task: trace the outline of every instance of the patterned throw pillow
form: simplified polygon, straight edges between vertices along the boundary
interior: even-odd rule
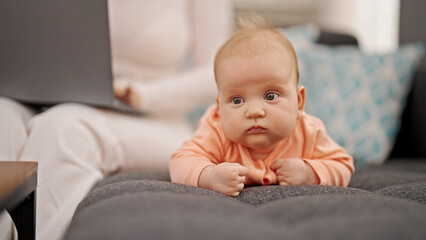
[[[300,83],[305,86],[307,91],[306,112],[314,115],[322,119],[330,136],[348,151],[354,158],[356,166],[377,165],[383,163],[392,149],[396,135],[399,129],[401,113],[405,106],[406,99],[412,82],[412,77],[417,63],[424,53],[424,48],[419,42],[402,46],[395,53],[384,55],[371,55],[365,54],[356,47],[350,46],[343,46],[333,47],[316,44],[312,44],[311,48],[297,51],[300,70]]]

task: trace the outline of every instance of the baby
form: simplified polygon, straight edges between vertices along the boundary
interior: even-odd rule
[[[328,136],[322,121],[304,112],[306,89],[302,86],[298,86],[298,69],[295,51],[291,44],[285,36],[266,26],[260,25],[251,25],[238,29],[231,37],[217,52],[214,64],[214,69],[218,93],[216,104],[208,109],[200,121],[200,125],[192,139],[188,140],[173,155],[170,164],[171,181],[214,190],[230,196],[238,196],[245,185],[268,185],[272,184],[289,185],[315,184],[341,186],[347,186],[354,171],[353,160],[347,152]]]

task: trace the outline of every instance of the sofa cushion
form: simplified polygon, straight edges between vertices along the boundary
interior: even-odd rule
[[[426,163],[424,160],[412,161],[408,161],[405,159],[396,160],[387,163],[379,167],[372,167],[368,168],[358,169],[352,177],[350,182],[349,187],[366,190],[373,192],[381,190],[379,189],[387,188],[404,184],[414,184],[421,183],[426,181]]]
[[[390,196],[395,198],[408,199],[419,202],[419,203],[426,204],[426,179],[425,181],[417,183],[400,184],[383,188],[375,192],[385,196]]]
[[[426,236],[424,230],[426,209],[422,205],[395,199],[388,199],[376,196],[328,195],[304,196],[276,201],[256,207],[249,206],[237,201],[226,199],[211,198],[206,196],[194,196],[163,192],[159,193],[136,193],[113,197],[101,202],[86,209],[74,218],[65,239],[191,239],[347,239],[422,239]]]
[[[90,204],[82,203],[75,215],[64,239],[216,239],[381,239],[424,239],[426,235],[425,205],[410,201],[391,198],[357,189],[321,186],[276,186],[247,188],[242,191],[240,196],[236,198],[228,197],[212,191],[159,180],[132,179],[105,184],[95,188],[94,192],[105,189],[95,194],[100,197]]]
[[[250,207],[228,199],[221,199],[195,194],[179,194],[171,192],[136,192],[134,193],[111,197],[89,207],[75,216],[72,224],[65,239],[138,239],[224,239],[228,237],[235,239],[260,239],[266,233],[261,230],[257,232],[246,231],[247,226],[252,228]]]
[[[423,46],[419,43],[402,45],[396,52],[384,55],[373,55],[364,53],[355,46],[328,46],[317,44],[312,44],[311,48],[303,49],[297,51],[300,69],[300,82],[307,88],[306,111],[322,119],[330,135],[354,157],[356,166],[371,165],[377,165],[383,163],[392,149],[396,135],[399,129],[400,119],[411,85],[412,78],[416,65],[424,52]]]
[[[171,183],[170,181],[154,180],[144,179],[145,174],[141,174],[141,179],[124,180],[107,184],[103,184],[94,188],[82,201],[77,208],[75,214],[77,214],[84,209],[90,206],[106,200],[107,199],[140,192],[145,193],[155,192],[158,193],[160,192],[176,194],[182,194],[207,196],[213,198],[223,199],[224,198],[233,199],[217,192],[191,186]]]
[[[425,206],[411,202],[394,199],[385,198],[378,196],[367,196],[359,195],[355,196],[347,195],[331,195],[329,196],[313,196],[308,199],[290,199],[293,201],[286,201],[269,211],[280,218],[292,219],[292,223],[289,228],[290,229],[286,239],[310,239],[314,240],[323,239],[423,239],[426,235],[425,231],[421,229],[426,227],[426,219],[421,215],[425,214]],[[274,212],[279,209],[283,209],[279,212]]]
[[[413,162],[402,159],[378,167],[358,170],[353,176],[349,187],[317,186],[257,186],[245,188],[238,197],[229,197],[210,190],[172,183],[167,172],[141,172],[119,173],[99,182],[79,205],[64,239],[244,239],[421,239],[426,239],[426,200],[426,161]]]
[[[266,203],[272,202],[278,200],[287,199],[302,196],[327,195],[371,195],[371,193],[367,191],[353,188],[338,187],[328,186],[304,185],[298,186],[290,186],[284,187],[276,185],[270,186],[263,186],[249,187],[245,188],[242,192],[236,199],[248,204],[256,206],[262,205]]]

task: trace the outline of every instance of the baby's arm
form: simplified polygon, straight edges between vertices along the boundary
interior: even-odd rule
[[[193,138],[185,142],[173,155],[170,164],[170,174],[172,182],[190,185],[200,187],[217,191],[230,196],[237,196],[244,186],[245,177],[248,173],[248,169],[240,164],[224,162],[224,143],[227,139],[224,136],[220,122],[217,113],[217,107],[216,106],[207,110],[200,122],[200,125]]]
[[[270,166],[271,170],[275,171],[276,175],[277,175],[277,179],[280,185],[298,185],[309,184],[311,185],[320,183],[316,174],[310,165],[306,163],[303,159],[299,158],[287,158],[285,159],[278,159]]]
[[[248,174],[248,168],[241,165],[237,163],[229,163],[225,162],[217,165],[211,166],[206,167],[202,172],[199,178],[198,186],[204,188],[220,192],[226,195],[231,196],[238,196],[240,192],[244,187],[245,176]]]
[[[353,158],[348,154],[344,148],[340,146],[326,133],[325,128],[322,128],[317,134],[316,140],[313,146],[312,155],[303,159],[305,163],[309,165],[314,171],[318,177],[319,183],[317,184],[335,186],[348,186],[352,175],[354,171]]]
[[[278,181],[281,185],[314,184],[337,186],[347,186],[354,171],[353,158],[328,135],[324,126],[320,120],[313,117],[304,118],[302,135],[303,139],[303,150],[302,155],[298,158],[279,159],[271,165],[270,169],[276,172]]]

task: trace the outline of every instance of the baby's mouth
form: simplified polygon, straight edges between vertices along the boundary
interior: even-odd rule
[[[267,129],[260,126],[254,126],[250,128],[247,131],[247,133],[252,134],[259,134],[267,132]]]

